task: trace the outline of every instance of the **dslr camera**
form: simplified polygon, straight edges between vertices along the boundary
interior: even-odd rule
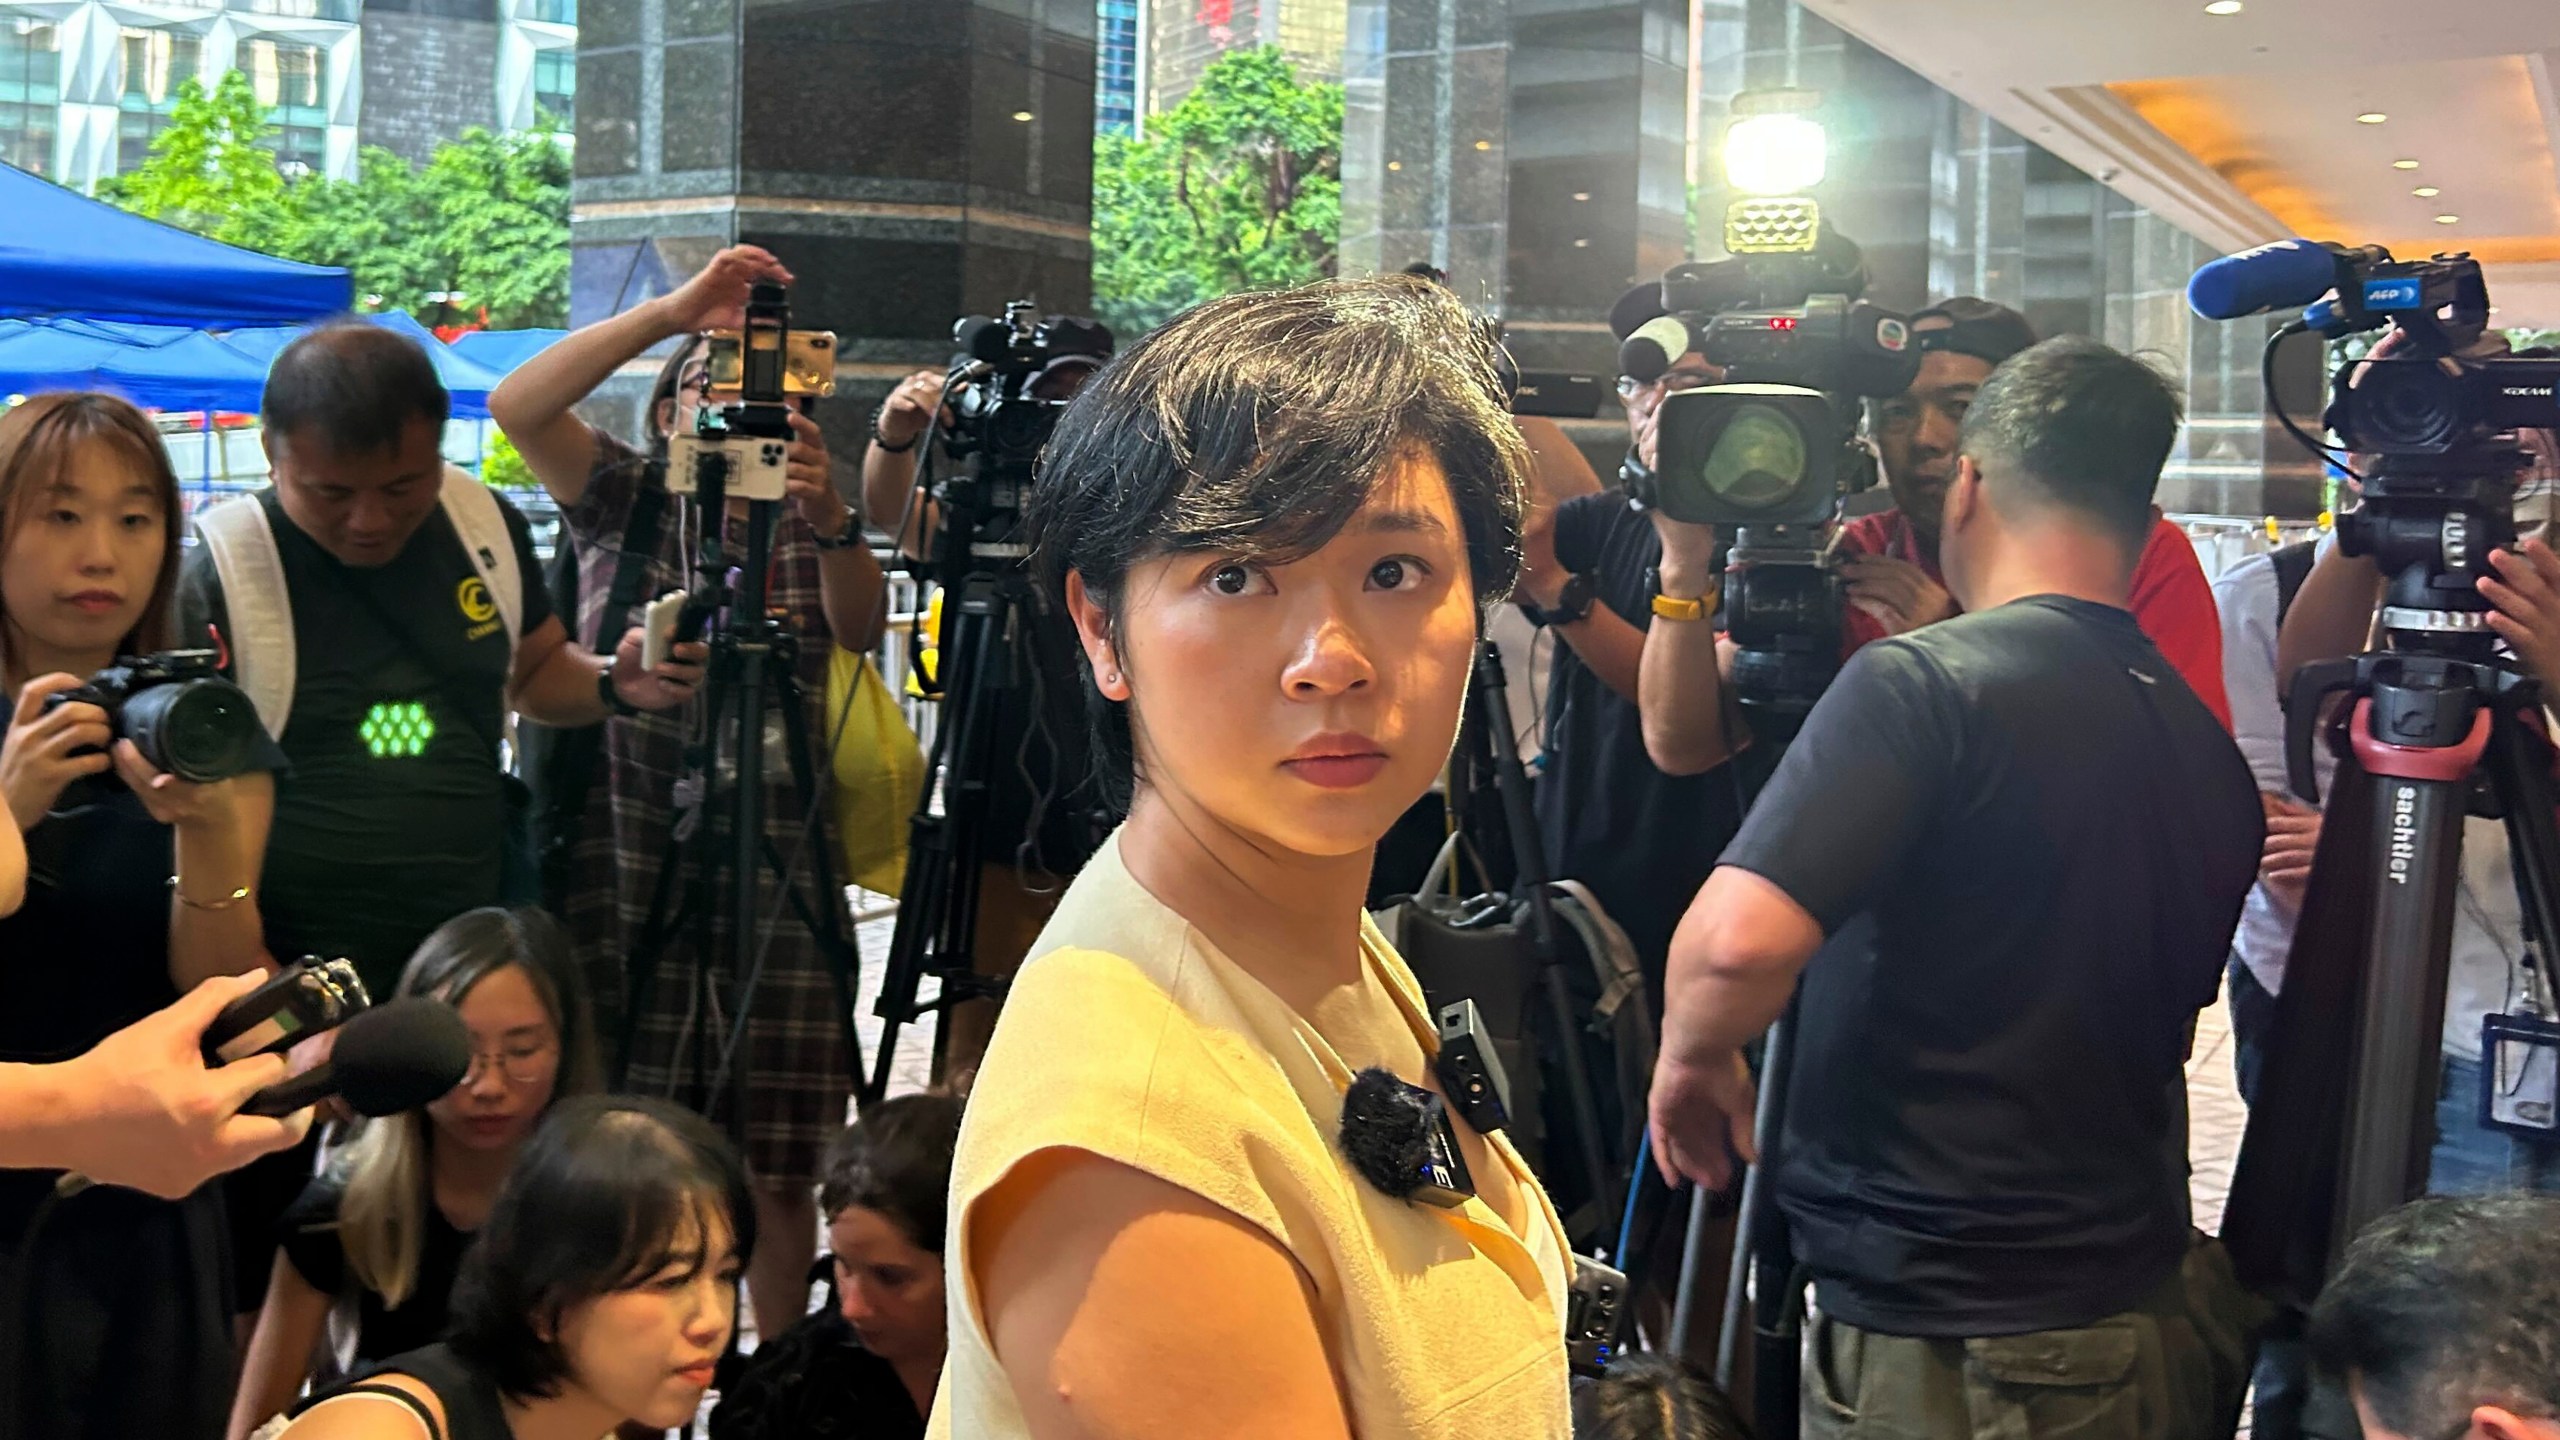
[[[786,289],[777,283],[759,282],[752,287],[741,330],[712,332],[708,369],[712,389],[738,392],[738,402],[699,408],[692,433],[670,436],[665,479],[670,492],[720,499],[734,497],[757,501],[780,501],[787,497],[790,396],[833,394],[835,338],[830,332],[792,331]]]
[[[71,703],[87,703],[105,710],[116,739],[132,739],[144,759],[156,769],[192,783],[213,783],[248,770],[265,731],[247,694],[217,673],[215,651],[176,650],[125,658],[95,673],[83,686],[47,697],[46,712]]]
[[[1620,475],[1633,501],[1682,521],[1732,528],[1723,596],[1726,625],[1738,648],[1733,675],[1737,698],[1779,734],[1811,708],[1839,664],[1843,597],[1827,551],[1842,499],[1875,483],[1876,462],[1858,431],[1863,398],[1897,395],[1910,386],[1922,361],[1904,316],[1861,301],[1866,276],[1859,247],[1825,226],[1811,251],[1744,256],[1675,266],[1662,280],[1664,315],[1637,329],[1620,349],[1621,372],[1638,381],[1656,380],[1683,354],[1696,351],[1725,371],[1723,382],[1665,396],[1657,416],[1657,462],[1650,470],[1631,459]]]

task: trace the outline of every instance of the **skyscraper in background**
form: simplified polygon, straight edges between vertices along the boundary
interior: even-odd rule
[[[1097,53],[1097,78],[1095,118],[1097,133],[1135,134],[1143,85],[1143,48],[1141,38],[1141,0],[1098,0]]]
[[[1140,0],[1147,8],[1146,73],[1142,113],[1158,115],[1178,105],[1208,66],[1227,50],[1262,45],[1276,45],[1292,63],[1305,83],[1341,81],[1348,7],[1347,0]]]

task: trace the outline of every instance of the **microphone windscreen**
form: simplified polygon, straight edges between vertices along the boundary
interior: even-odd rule
[[[1010,332],[1002,320],[973,314],[962,318],[954,327],[954,342],[962,352],[977,360],[993,363],[1003,359],[1009,346]]]
[[[2227,320],[2274,310],[2304,306],[2318,300],[2338,283],[2338,259],[2331,246],[2295,237],[2213,260],[2198,269],[2186,289],[2190,305],[2204,319]]]
[[[1640,326],[1622,343],[1619,356],[1619,369],[1622,374],[1641,383],[1648,383],[1661,377],[1674,362],[1694,347],[1688,324],[1675,316],[1664,315],[1650,320]]]
[[[440,1097],[462,1081],[473,1060],[469,1035],[453,1006],[424,997],[399,998],[355,1017],[342,1026],[329,1062],[335,1078],[335,1089],[358,1114],[376,1118],[414,1109]]]
[[[1378,1190],[1397,1199],[1408,1198],[1419,1190],[1429,1155],[1430,1113],[1427,1104],[1428,1093],[1406,1083],[1387,1069],[1372,1067],[1359,1072],[1344,1094],[1339,1136],[1345,1155],[1355,1169]]]

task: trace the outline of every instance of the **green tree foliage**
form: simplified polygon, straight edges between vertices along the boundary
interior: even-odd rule
[[[522,490],[539,488],[539,484],[511,440],[492,426],[492,438],[483,456],[480,472],[482,483],[498,488]]]
[[[99,184],[98,198],[200,234],[288,259],[349,268],[361,308],[406,310],[428,325],[477,322],[497,328],[561,325],[568,310],[570,156],[552,136],[537,131],[501,136],[475,126],[439,148],[423,169],[378,146],[360,150],[356,178],[340,181],[312,175],[288,182],[260,140],[272,130],[245,74],[226,72],[210,95],[192,78],[180,90],[169,127],[155,138],[144,166]]]
[[[259,144],[273,130],[246,74],[229,70],[209,95],[198,77],[185,80],[176,93],[169,126],[153,138],[145,163],[133,171],[100,183],[98,196],[131,211],[229,243],[246,244],[269,222],[287,187],[271,152]]]
[[[1215,61],[1177,107],[1149,122],[1145,139],[1108,135],[1097,137],[1094,186],[1094,286],[1096,315],[1129,338],[1193,304],[1230,291],[1300,284],[1334,274],[1340,223],[1340,158],[1344,91],[1336,84],[1304,84],[1276,47],[1232,51]]]

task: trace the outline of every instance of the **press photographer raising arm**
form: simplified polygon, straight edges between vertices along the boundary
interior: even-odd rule
[[[562,507],[564,528],[578,549],[581,637],[639,644],[612,602],[616,589],[648,599],[702,582],[689,534],[715,533],[726,565],[745,567],[752,508],[736,495],[717,516],[670,490],[660,467],[669,435],[692,432],[698,406],[740,401],[740,392],[713,387],[709,339],[695,332],[740,327],[755,283],[791,279],[771,253],[734,245],[678,291],[569,335],[516,369],[491,397],[491,412]],[[669,865],[682,793],[702,793],[687,752],[707,707],[696,703],[669,715],[622,715],[604,726],[601,760],[585,785],[585,822],[569,864],[563,913],[599,1008],[602,1034],[629,1036],[624,1085],[707,1108],[713,1067],[695,1062],[694,1043],[707,1021],[695,1002],[701,968],[714,962],[693,943],[711,925],[670,936],[656,902],[662,874],[691,894],[698,864]],[[803,1313],[818,1227],[813,1195],[822,1148],[838,1130],[852,1086],[850,1049],[833,1017],[844,1011],[816,936],[777,905],[740,1057],[749,1166],[767,1242],[757,1249],[749,1282],[760,1334],[778,1335]],[[885,577],[853,509],[836,493],[819,427],[793,408],[786,495],[772,531],[765,604],[799,640],[793,654],[806,768],[819,784],[830,774],[834,735],[826,701],[835,650],[866,651],[885,627]],[[681,335],[653,394],[648,454],[590,427],[569,409],[648,346]],[[773,854],[805,857],[804,819],[812,809],[790,762],[765,765],[760,806]],[[807,891],[811,869],[803,863],[793,885]],[[702,656],[703,646],[677,646],[677,655]]]

